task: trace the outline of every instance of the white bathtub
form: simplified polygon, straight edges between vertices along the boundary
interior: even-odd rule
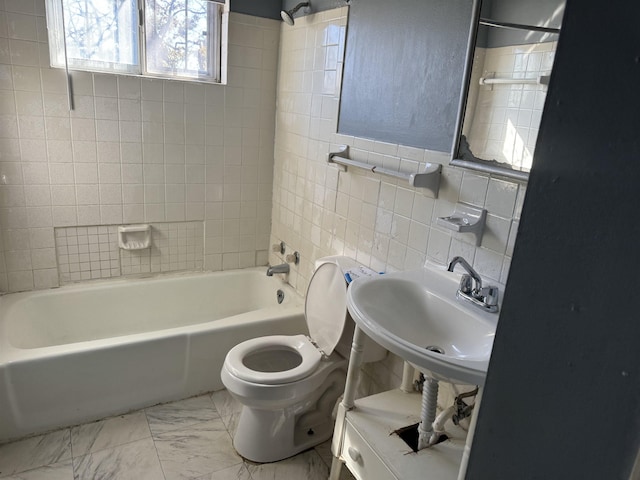
[[[221,367],[228,350],[241,341],[261,335],[306,333],[302,298],[276,277],[266,277],[264,268],[223,272],[169,276],[143,279],[123,279],[28,293],[11,294],[0,298],[0,442],[10,439],[97,419],[159,403],[223,388],[220,378]],[[278,305],[276,292],[280,289],[286,294],[283,303]]]

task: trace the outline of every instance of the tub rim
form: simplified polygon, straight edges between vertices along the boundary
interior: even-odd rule
[[[191,278],[236,275],[246,272],[263,272],[265,267],[250,267],[248,268],[209,272],[174,272],[113,279],[103,279],[78,283],[47,289],[5,294],[0,297],[0,367],[11,363],[42,359],[48,357],[108,348],[124,344],[142,342],[169,336],[191,335],[206,332],[214,324],[221,329],[230,328],[240,322],[253,323],[267,321],[276,317],[304,315],[304,299],[292,286],[281,280],[278,287],[286,291],[292,300],[290,304],[270,306],[206,322],[167,328],[145,332],[127,334],[64,344],[30,348],[20,348],[10,343],[6,316],[17,303],[32,296],[51,295],[63,295],[68,292],[87,291],[96,290],[111,286],[133,285],[150,282],[163,283],[182,278]]]

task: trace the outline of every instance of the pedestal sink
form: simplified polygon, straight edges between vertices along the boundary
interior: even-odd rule
[[[498,313],[489,313],[456,298],[460,275],[430,267],[394,273],[355,280],[349,287],[347,298],[349,312],[359,327],[375,341],[421,370],[428,370],[436,379],[452,382],[483,385],[488,365],[498,318]]]

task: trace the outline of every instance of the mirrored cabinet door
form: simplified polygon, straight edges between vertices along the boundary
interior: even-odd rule
[[[490,2],[485,0],[480,8],[475,29],[475,41],[468,58],[466,95],[461,104],[458,141],[454,153],[453,164],[525,180],[532,165],[534,151],[559,35],[559,27],[564,9],[564,1],[554,0],[538,2],[532,0],[522,1],[494,0]]]

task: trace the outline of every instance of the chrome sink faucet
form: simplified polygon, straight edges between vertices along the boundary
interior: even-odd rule
[[[290,267],[288,263],[268,267],[266,274],[268,276],[273,276],[273,274],[288,274],[290,270]]]
[[[456,265],[459,264],[469,273],[462,275],[459,288],[457,292],[457,297],[470,302],[474,305],[486,311],[493,313],[498,311],[498,302],[499,292],[498,287],[494,286],[483,287],[481,277],[463,257],[457,256],[453,258],[448,267],[448,272],[453,272]]]

